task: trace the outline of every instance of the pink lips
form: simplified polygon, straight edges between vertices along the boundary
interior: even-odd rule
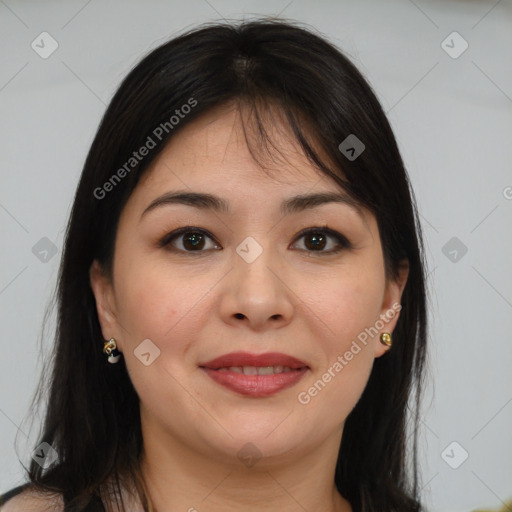
[[[253,354],[245,352],[234,352],[219,357],[199,365],[211,379],[229,389],[245,396],[260,397],[269,396],[294,385],[301,380],[309,368],[305,363],[289,355],[278,353]],[[264,368],[269,367],[280,367],[292,369],[271,374],[259,375],[249,375],[228,369],[233,368],[248,367]]]

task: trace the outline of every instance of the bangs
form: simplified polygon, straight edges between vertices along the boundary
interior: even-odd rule
[[[296,107],[283,103],[278,99],[271,99],[267,97],[243,95],[230,100],[216,108],[224,112],[236,111],[241,125],[248,150],[253,159],[265,174],[279,182],[278,168],[293,167],[299,174],[301,170],[289,160],[290,147],[303,157],[318,172],[319,180],[328,176],[353,200],[355,206],[368,207],[365,201],[356,194],[337,160],[339,153],[336,147],[336,153],[332,154],[332,147],[315,124],[306,114]],[[277,139],[285,142],[277,143]]]

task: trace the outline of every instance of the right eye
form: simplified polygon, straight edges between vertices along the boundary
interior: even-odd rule
[[[186,252],[190,253],[195,252],[200,253],[209,250],[217,250],[221,249],[213,237],[205,230],[201,228],[191,227],[185,227],[176,230],[168,234],[161,240],[159,244],[162,247],[166,247],[181,252]]]

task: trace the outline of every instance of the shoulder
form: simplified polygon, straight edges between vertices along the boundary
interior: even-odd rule
[[[1,497],[0,504],[0,512],[63,512],[64,508],[64,502],[61,495],[45,493],[36,490],[27,485],[12,490]]]

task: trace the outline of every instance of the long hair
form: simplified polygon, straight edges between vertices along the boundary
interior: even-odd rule
[[[39,489],[61,493],[69,504],[67,510],[81,511],[94,496],[110,497],[109,482],[119,491],[121,481],[133,482],[146,511],[149,507],[140,473],[142,442],[138,397],[129,378],[123,358],[118,365],[109,365],[102,351],[103,340],[89,279],[89,267],[96,258],[107,273],[111,271],[115,237],[121,210],[144,172],[174,134],[212,108],[234,102],[250,108],[258,144],[250,152],[272,147],[267,112],[278,109],[309,161],[346,190],[361,205],[369,209],[377,219],[388,277],[396,276],[401,262],[408,260],[410,272],[402,297],[402,310],[394,334],[393,349],[385,356],[375,360],[367,387],[346,421],[334,477],[339,492],[350,502],[355,512],[420,511],[418,484],[417,437],[427,335],[425,281],[421,233],[413,194],[391,127],[371,87],[349,59],[323,37],[300,25],[270,18],[251,22],[208,24],[179,35],[148,53],[127,75],[108,106],[86,159],[68,223],[57,287],[57,330],[49,377],[46,415],[39,443],[47,442],[58,452],[59,460],[47,469],[32,461],[29,472],[30,481]],[[357,159],[349,159],[338,147],[349,135],[355,135],[366,147]],[[144,158],[131,160],[134,152],[146,144],[150,137],[153,147]]]

